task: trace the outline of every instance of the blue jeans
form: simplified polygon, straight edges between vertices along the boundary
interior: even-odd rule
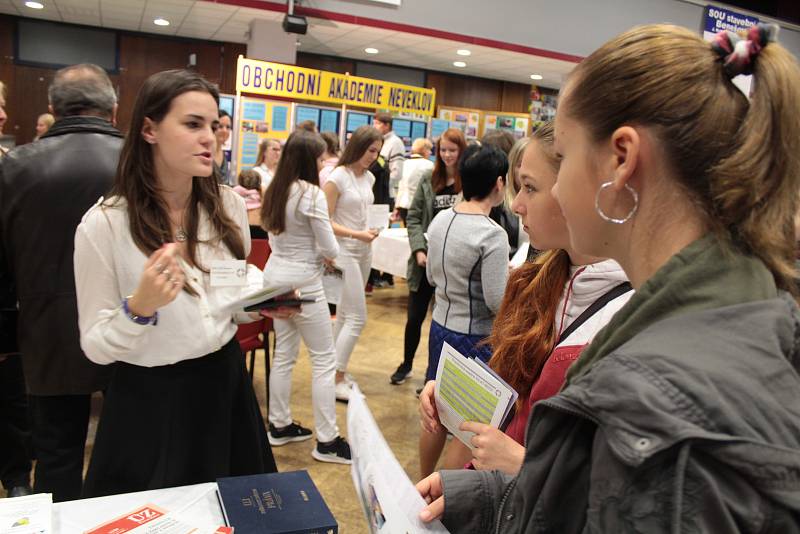
[[[466,357],[473,357],[478,358],[484,362],[488,362],[492,355],[492,349],[487,345],[477,345],[487,336],[465,334],[450,330],[437,323],[436,321],[432,321],[429,336],[429,352],[428,365],[426,373],[426,382],[435,378],[441,352],[444,342],[446,342]]]

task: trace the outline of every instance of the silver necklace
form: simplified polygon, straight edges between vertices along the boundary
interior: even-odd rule
[[[182,226],[180,226],[177,230],[175,234],[175,238],[177,242],[183,243],[184,242],[188,239],[188,235],[187,234]]]

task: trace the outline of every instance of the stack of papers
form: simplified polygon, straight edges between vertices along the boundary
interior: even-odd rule
[[[52,494],[35,494],[27,496],[14,498],[8,498],[0,500],[0,534],[52,534]]]
[[[234,528],[221,526],[217,528],[205,529],[196,527],[181,518],[154,504],[146,504],[83,533],[85,534],[233,534]]]
[[[506,421],[519,394],[482,361],[475,358],[467,358],[447,343],[444,342],[437,370],[435,390],[435,400],[440,422],[466,445],[472,449],[471,439],[474,434],[460,430],[460,425],[466,421],[479,422],[498,428]]]

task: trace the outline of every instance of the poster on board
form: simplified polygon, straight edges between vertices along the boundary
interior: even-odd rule
[[[290,132],[289,124],[290,110],[291,103],[274,101],[250,97],[242,97],[240,100],[237,127],[238,127],[237,138],[238,144],[236,169],[239,171],[255,166],[259,144],[263,139],[271,138],[283,141],[287,138]]]

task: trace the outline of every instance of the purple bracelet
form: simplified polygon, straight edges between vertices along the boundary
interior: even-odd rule
[[[127,317],[134,322],[140,325],[157,325],[158,319],[158,311],[155,312],[154,315],[147,317],[134,314],[129,310],[128,299],[131,297],[125,297],[122,301],[123,310]]]

